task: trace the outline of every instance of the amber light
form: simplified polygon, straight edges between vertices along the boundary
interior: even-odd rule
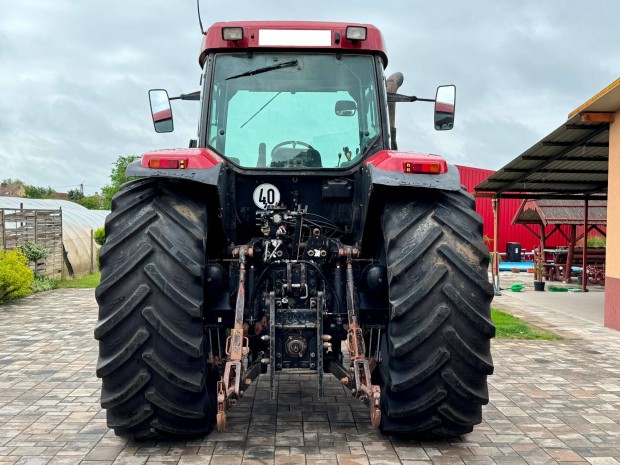
[[[151,158],[148,162],[149,168],[162,169],[185,169],[186,165],[186,159],[177,159],[155,158]]]
[[[441,164],[433,162],[425,163],[403,162],[403,172],[409,174],[417,173],[432,174],[441,174]]]

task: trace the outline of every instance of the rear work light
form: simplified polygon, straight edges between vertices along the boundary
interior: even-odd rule
[[[358,26],[347,26],[346,31],[346,39],[353,41],[362,41],[366,40],[367,36],[367,28]]]
[[[228,41],[239,41],[243,39],[243,27],[222,27],[222,39]]]
[[[440,174],[443,172],[442,168],[442,164],[437,162],[412,162],[404,161],[403,164],[403,172],[410,174],[416,173],[433,174]]]
[[[155,158],[151,158],[148,162],[149,168],[160,169],[185,169],[187,164],[187,159],[177,159]]]

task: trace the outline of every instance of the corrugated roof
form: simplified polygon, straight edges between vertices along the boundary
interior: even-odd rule
[[[478,192],[489,192],[497,194],[512,193],[522,193],[542,195],[573,194],[606,194],[607,188],[609,141],[609,122],[597,122],[587,121],[591,116],[581,113],[574,116],[557,129],[474,188]]]
[[[578,200],[546,199],[541,199],[537,200],[523,200],[512,221],[512,224],[542,224],[546,226],[551,225],[580,225],[584,224],[585,216],[585,202]],[[588,202],[588,223],[598,225],[606,225],[607,219],[607,201],[592,200]]]

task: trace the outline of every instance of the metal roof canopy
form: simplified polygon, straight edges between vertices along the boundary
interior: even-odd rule
[[[577,200],[549,199],[540,199],[538,200],[524,200],[521,204],[512,221],[513,224],[542,224],[543,226],[556,225],[583,225],[585,218],[585,202]],[[589,202],[588,223],[592,225],[606,225],[607,219],[607,201],[591,200]]]
[[[620,79],[617,80],[568,115],[568,121],[474,188],[477,197],[492,197],[494,213],[494,241],[493,280],[495,295],[500,295],[497,244],[499,237],[497,220],[500,198],[571,200],[584,199],[584,236],[589,229],[589,205],[592,200],[607,200],[609,157],[609,129],[620,106]],[[544,225],[541,221],[541,252],[545,249],[544,244],[545,238]],[[586,291],[586,266],[582,266],[582,289]],[[582,264],[587,264],[587,247],[583,247],[582,256]],[[574,231],[577,225],[572,225],[570,242],[574,245]]]
[[[599,194],[606,195],[607,188],[609,145],[609,121],[614,115],[609,113],[590,113],[575,115],[564,124],[474,188],[479,196],[492,194],[506,198],[547,198],[560,197],[565,199],[567,194],[578,195],[582,198]],[[594,122],[586,120],[593,116],[609,119],[605,122]]]
[[[607,191],[609,147],[609,126],[614,120],[613,108],[618,108],[620,97],[620,78],[598,94],[569,114],[569,120],[474,188],[477,196],[481,197],[522,198],[536,199],[549,198],[576,199],[606,199]]]

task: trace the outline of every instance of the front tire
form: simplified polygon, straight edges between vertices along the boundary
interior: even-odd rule
[[[496,333],[489,313],[493,292],[487,276],[488,250],[482,241],[482,221],[475,212],[473,198],[464,192],[418,191],[419,199],[393,202],[385,207],[382,218],[386,262],[388,273],[390,310],[387,336],[383,341],[381,371],[384,386],[382,392],[382,430],[387,433],[419,437],[451,437],[470,432],[481,420],[482,405],[488,403],[487,376],[494,373],[489,341]]]
[[[207,382],[208,368],[202,321],[203,297],[203,281],[207,219],[205,206],[194,199],[181,184],[174,185],[165,180],[147,179],[126,184],[113,200],[112,212],[106,219],[106,242],[100,253],[101,281],[95,292],[99,306],[99,318],[95,331],[95,338],[100,341],[96,376],[102,378],[101,404],[107,411],[107,424],[120,436],[138,439],[174,435],[192,435],[206,433],[211,429],[215,414],[215,404],[211,385]]]

